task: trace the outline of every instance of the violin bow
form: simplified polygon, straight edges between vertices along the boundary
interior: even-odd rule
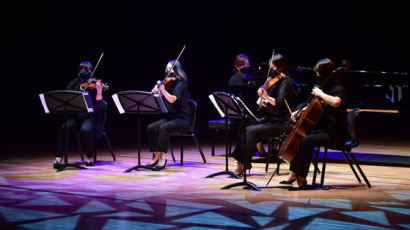
[[[97,63],[93,71],[92,72],[90,77],[88,81],[87,82],[86,88],[85,86],[83,90],[84,91],[87,89],[88,85],[88,83],[92,78],[93,77],[96,70],[99,65],[100,62],[104,54],[104,51],[103,51],[100,56],[98,61],[97,62]]]
[[[269,66],[267,74],[266,79],[268,79],[271,68],[271,63],[269,63]],[[273,56],[274,58],[275,53],[275,49],[273,49],[272,54],[272,55],[269,61],[272,60]]]
[[[176,63],[179,59],[184,51],[186,47],[186,45],[185,43],[182,49],[176,59],[176,60],[172,65],[172,70],[174,70],[174,65],[175,67]],[[165,78],[167,78],[170,74],[172,72],[168,72]]]

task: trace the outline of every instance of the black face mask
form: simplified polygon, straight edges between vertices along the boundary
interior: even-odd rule
[[[240,72],[243,74],[248,74],[249,73],[251,69],[250,66],[247,66],[240,68]]]
[[[175,72],[171,72],[170,70],[166,70],[165,73],[165,77],[168,77],[166,76],[171,77],[176,77],[177,76]]]
[[[80,79],[82,80],[86,80],[90,79],[91,75],[91,73],[89,72],[83,72],[79,74]]]

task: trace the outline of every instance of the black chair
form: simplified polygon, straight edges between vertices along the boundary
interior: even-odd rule
[[[208,123],[208,128],[214,130],[214,135],[212,135],[212,144],[211,155],[215,157],[215,151],[216,137],[224,135],[223,136],[228,145],[228,155],[231,155],[232,143],[232,131],[235,125],[235,122],[230,119],[227,120],[227,124],[225,124],[225,119],[219,119],[215,120],[209,120]],[[226,127],[227,125],[228,138],[226,141],[226,130],[225,132]]]
[[[273,174],[275,174],[279,175],[280,168],[280,164],[285,162],[283,160],[277,157],[279,151],[283,143],[287,137],[288,136],[284,133],[278,137],[272,138],[268,140],[268,153],[266,157],[266,162],[265,171],[267,174],[269,167],[270,161],[270,157],[272,156],[276,156],[277,160],[276,164],[276,168]],[[312,160],[312,162],[316,171],[320,174],[320,170],[318,169],[317,162]],[[316,156],[318,156],[316,152]]]
[[[96,122],[95,127],[96,127],[95,132],[95,140],[94,142],[95,144],[104,137],[104,138],[113,158],[114,163],[116,160],[115,154],[112,148],[111,143],[105,131],[106,118],[107,112],[107,102],[103,100],[100,101],[97,101],[97,104],[95,105],[96,109],[100,110],[100,112],[96,113],[96,117],[95,122]],[[84,157],[83,150],[80,139],[79,134],[78,132],[77,134],[77,140],[81,155],[81,160],[84,161]],[[96,152],[94,152],[94,165],[95,165],[97,161]]]
[[[329,149],[341,151],[345,159],[348,163],[356,178],[361,184],[361,180],[355,169],[352,164],[352,160],[356,166],[362,177],[369,188],[371,188],[371,185],[358,163],[352,152],[351,152],[353,148],[358,146],[359,144],[357,133],[357,127],[356,125],[357,121],[357,117],[361,109],[357,108],[349,112],[347,116],[348,125],[347,126],[347,132],[348,138],[345,143],[340,145],[324,146],[324,153],[322,169],[321,181],[320,186],[322,189],[326,189],[324,186],[324,180],[326,165],[328,148]],[[312,184],[314,185],[316,182],[316,172],[314,172]],[[316,158],[316,162],[318,162],[319,156],[320,148],[318,148]],[[351,159],[348,157],[348,153]]]
[[[195,129],[197,110],[197,104],[194,100],[188,99],[188,103],[191,111],[191,122],[192,120],[191,126],[189,129],[172,132],[168,135],[172,136],[176,136],[181,137],[180,143],[181,153],[181,167],[183,164],[183,159],[184,143],[182,139],[182,137],[191,137],[194,139],[195,143],[198,148],[204,163],[205,164],[206,163],[206,159],[200,146],[197,138],[195,134]],[[170,144],[169,144],[173,160],[175,163],[175,159],[172,146],[170,140]]]

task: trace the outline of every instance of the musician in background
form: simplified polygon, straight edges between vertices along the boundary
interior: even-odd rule
[[[252,110],[256,109],[254,102],[257,98],[255,92],[256,86],[253,81],[253,76],[249,74],[251,70],[249,57],[245,54],[242,53],[235,56],[233,65],[234,67],[234,75],[230,77],[228,84],[228,88],[229,92],[240,98]],[[264,147],[262,142],[257,142],[257,150],[260,156],[266,154]],[[236,121],[232,121],[233,126],[237,126],[239,125],[234,125]],[[233,131],[234,133],[238,133],[237,131]]]
[[[324,113],[322,115],[312,132],[303,138],[298,154],[292,161],[290,166],[291,174],[289,178],[285,181],[279,182],[283,184],[291,184],[296,181],[297,183],[297,188],[302,188],[307,184],[306,179],[313,154],[314,148],[330,144],[343,144],[346,138],[347,115],[346,112],[346,102],[344,88],[339,75],[337,73],[333,74],[332,73],[336,68],[336,66],[332,60],[326,58],[318,61],[313,70],[316,73],[318,82],[320,86],[327,78],[332,77],[329,81],[324,89],[314,88],[312,90],[312,95],[319,97],[321,103],[325,105]],[[295,111],[292,116],[292,119],[295,120],[295,115],[299,111]]]
[[[152,90],[152,92],[163,95],[165,105],[168,111],[166,117],[148,125],[147,130],[149,141],[149,145],[150,151],[154,153],[154,159],[146,166],[151,166],[159,170],[165,169],[167,161],[167,154],[169,139],[169,133],[183,129],[188,129],[191,125],[191,113],[188,101],[187,75],[183,69],[181,63],[177,60],[171,60],[166,66],[165,73],[167,77],[162,81],[158,81]],[[169,82],[165,84],[164,82]]]
[[[273,70],[272,74],[268,80],[279,79],[276,83],[268,89],[260,88],[257,93],[260,97],[257,101],[257,105],[265,107],[269,110],[269,116],[266,117],[263,123],[246,126],[245,140],[242,139],[232,155],[239,162],[234,172],[239,175],[246,169],[251,169],[251,159],[256,150],[256,143],[271,138],[279,136],[284,133],[284,131],[289,129],[288,121],[290,117],[290,112],[286,104],[291,102],[294,89],[292,80],[288,74],[288,67],[286,59],[281,54],[276,54],[271,58],[270,63]],[[243,141],[246,141],[245,146],[246,148],[244,153],[242,151]],[[245,157],[244,161],[242,153]]]
[[[98,128],[96,124],[100,124],[99,120],[102,119],[102,114],[99,108],[99,104],[103,99],[102,93],[103,87],[100,80],[96,80],[95,86],[94,90],[89,87],[83,88],[82,84],[91,79],[92,67],[91,62],[85,61],[80,63],[78,71],[78,76],[67,85],[66,90],[82,91],[85,90],[89,92],[96,113],[83,113],[70,117],[67,121],[67,127],[69,134],[79,133],[80,140],[82,145],[86,150],[87,158],[86,166],[93,166],[93,156],[95,152],[94,137],[96,129]],[[62,160],[62,155],[65,151],[65,133],[66,131],[64,122],[58,134],[57,141],[57,147],[56,158],[53,167],[57,169],[61,166]]]

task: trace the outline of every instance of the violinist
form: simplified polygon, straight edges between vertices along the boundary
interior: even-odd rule
[[[291,103],[294,92],[293,82],[288,73],[288,66],[285,57],[279,54],[275,54],[269,62],[273,70],[272,74],[267,80],[267,82],[273,79],[277,79],[276,83],[269,88],[261,88],[257,91],[260,98],[257,101],[257,105],[266,107],[270,112],[269,116],[263,121],[263,123],[247,126],[245,132],[245,140],[241,140],[232,155],[238,162],[237,168],[233,171],[240,175],[246,169],[251,169],[251,159],[256,150],[256,145],[258,142],[279,136],[284,133],[285,130],[289,130],[289,125],[288,121],[290,117],[290,113],[287,108],[286,103]],[[243,141],[245,141],[245,146],[246,148],[244,153],[242,153],[242,149]],[[245,162],[242,154],[244,154]]]
[[[93,166],[93,154],[95,153],[94,138],[94,133],[96,129],[96,124],[99,124],[98,119],[102,119],[102,115],[99,109],[99,104],[103,99],[102,93],[103,91],[103,85],[100,80],[93,80],[93,83],[87,84],[90,79],[93,67],[89,61],[85,61],[80,63],[78,71],[78,76],[75,78],[67,85],[66,90],[84,91],[84,90],[88,91],[92,100],[94,106],[95,112],[94,114],[90,113],[83,113],[70,117],[67,121],[68,130],[69,134],[78,133],[80,134],[80,140],[82,145],[85,149],[87,154],[87,159],[86,166]],[[57,169],[61,166],[62,160],[62,155],[65,150],[65,124],[63,124],[59,132],[57,140],[57,147],[56,158],[53,167]]]
[[[314,96],[318,97],[320,101],[325,107],[324,112],[321,116],[314,129],[307,135],[303,138],[298,153],[291,163],[290,167],[291,173],[288,179],[279,183],[283,184],[291,184],[296,181],[295,188],[300,189],[306,185],[306,179],[309,169],[310,163],[312,159],[314,148],[330,144],[338,145],[344,143],[346,136],[347,115],[346,112],[346,102],[344,88],[339,75],[337,71],[333,72],[336,68],[336,66],[332,60],[326,58],[318,61],[318,62],[313,69],[317,76],[317,81],[320,85],[326,80],[331,77],[326,83],[326,85],[323,89],[313,88],[312,93]],[[296,121],[297,117],[295,117],[298,111],[295,111],[292,116],[292,120]]]
[[[162,81],[157,81],[157,83],[151,91],[155,93],[159,93],[163,96],[165,105],[168,111],[168,112],[164,118],[152,123],[148,125],[147,130],[149,141],[149,147],[151,152],[155,155],[151,162],[146,166],[151,166],[159,170],[165,169],[167,161],[167,154],[169,139],[169,133],[171,132],[189,128],[191,124],[191,112],[189,108],[188,99],[187,76],[184,71],[181,64],[178,60],[172,60],[166,65],[165,72],[166,78]]]

